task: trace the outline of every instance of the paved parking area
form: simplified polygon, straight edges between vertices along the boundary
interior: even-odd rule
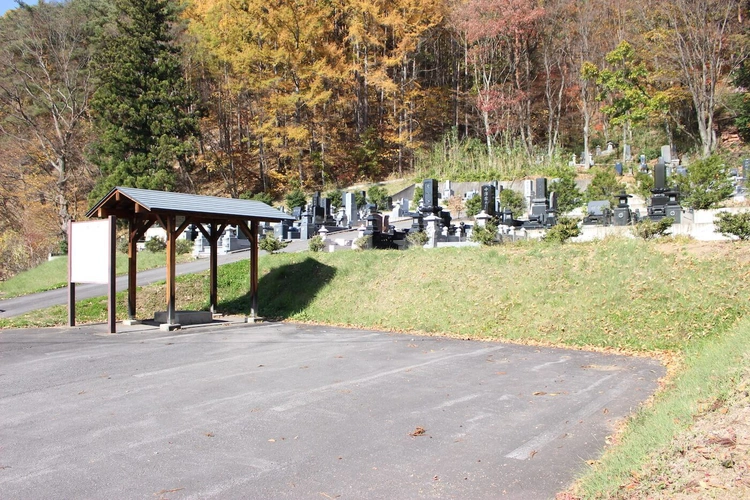
[[[653,392],[664,368],[652,360],[565,350],[289,324],[240,325],[229,324],[167,332],[141,325],[114,335],[97,334],[103,327],[0,331],[0,496],[5,499],[46,498],[272,498],[319,499],[508,498],[531,499],[552,498],[586,468],[585,461],[599,456],[616,423]]]

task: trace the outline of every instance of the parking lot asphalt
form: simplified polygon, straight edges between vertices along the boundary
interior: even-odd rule
[[[200,499],[204,498],[387,499],[439,498],[498,499],[551,499],[587,468],[586,461],[599,457],[616,425],[654,391],[665,369],[654,360],[579,351],[283,323],[245,325],[229,322],[168,332],[144,325],[119,327],[116,335],[104,335],[102,326],[0,331],[0,495],[3,499],[90,498]]]

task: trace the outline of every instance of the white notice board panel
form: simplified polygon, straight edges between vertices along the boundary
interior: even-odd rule
[[[74,283],[100,283],[105,284],[109,282],[110,219],[76,222],[71,223],[71,234],[69,240],[69,259],[70,271],[69,282]]]

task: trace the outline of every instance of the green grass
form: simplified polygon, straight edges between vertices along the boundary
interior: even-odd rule
[[[263,317],[479,339],[494,339],[640,353],[676,360],[670,367],[675,376],[649,407],[638,412],[620,436],[620,442],[580,481],[577,494],[584,498],[616,497],[618,489],[650,454],[667,445],[674,434],[689,424],[703,402],[719,399],[741,365],[741,357],[750,351],[750,261],[746,257],[750,244],[721,243],[707,249],[676,238],[666,243],[614,238],[591,243],[556,245],[531,242],[494,247],[423,250],[280,254],[260,257],[259,309]],[[219,311],[244,315],[249,312],[248,284],[249,268],[247,260],[219,268]],[[177,278],[177,308],[205,310],[208,306],[208,279],[206,273]],[[10,319],[0,319],[0,328],[65,324],[65,306]],[[143,287],[138,293],[138,316],[145,318],[164,308],[164,285]],[[78,303],[78,321],[106,321],[106,302],[102,297]],[[125,317],[125,294],[118,294],[118,317]]]
[[[44,262],[34,268],[19,274],[8,280],[0,283],[0,299],[9,298],[63,287],[67,285],[68,265],[68,260],[66,256]],[[146,251],[138,252],[137,263],[139,271],[161,267],[165,266],[166,260],[165,252],[154,253]],[[127,255],[118,252],[116,259],[116,274],[121,275],[127,273]],[[189,255],[177,255],[178,262],[185,262],[193,258]]]
[[[542,342],[550,344],[644,352],[679,352],[694,341],[723,334],[750,310],[747,297],[750,283],[735,277],[748,272],[748,264],[722,255],[693,256],[682,252],[661,253],[658,244],[626,239],[612,239],[589,244],[552,245],[533,243],[490,248],[448,248],[432,250],[281,254],[261,257],[259,307],[262,315],[274,318],[467,337]],[[246,261],[219,267],[219,309],[227,313],[246,314],[249,309],[247,294],[249,269]],[[208,305],[207,274],[178,278],[177,307],[185,309],[205,309]],[[139,314],[150,316],[149,306],[162,307],[163,285],[141,289],[138,300],[142,305]],[[45,325],[55,321],[64,325],[65,315],[44,313]],[[79,315],[81,321],[101,321],[103,317]],[[14,326],[13,319],[0,322],[0,327]]]
[[[622,436],[618,445],[608,451],[600,462],[580,479],[576,494],[582,498],[617,498],[619,492],[618,487],[630,483],[637,474],[640,467],[651,455],[667,448],[675,435],[690,426],[696,416],[714,401],[721,401],[736,383],[747,362],[750,351],[750,318],[746,318],[729,333],[711,341],[696,342],[685,349],[685,366],[667,389],[658,395],[654,404],[641,410],[631,419]]]

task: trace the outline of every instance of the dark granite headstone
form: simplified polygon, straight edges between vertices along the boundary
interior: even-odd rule
[[[535,192],[533,197],[529,216],[529,220],[535,220],[544,225],[547,208],[547,179],[543,177],[535,179]]]
[[[438,181],[434,179],[425,179],[423,182],[423,213],[431,212],[434,213],[437,211],[438,203]]]
[[[616,172],[618,176],[622,176],[623,174],[623,166],[621,162],[616,162],[614,167]]]
[[[495,215],[495,186],[491,185],[483,185],[481,189],[481,208],[486,214],[491,216]]]
[[[547,199],[547,179],[543,177],[535,179],[535,199]]]
[[[652,192],[657,193],[666,190],[666,165],[660,162],[655,165],[654,170],[654,187]]]

